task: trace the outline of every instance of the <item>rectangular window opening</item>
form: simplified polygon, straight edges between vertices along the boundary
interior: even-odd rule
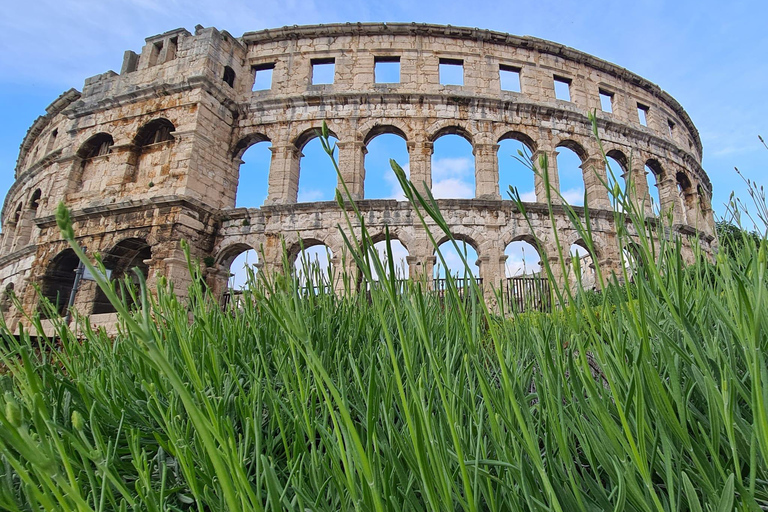
[[[312,68],[311,85],[334,84],[335,64],[335,58],[323,58],[321,59],[312,59],[311,63]]]
[[[158,60],[161,52],[163,48],[163,41],[159,41],[154,43],[151,50],[149,61],[149,66],[153,66],[158,64]]]
[[[175,59],[178,45],[178,37],[170,38],[165,60],[166,62]]]
[[[501,90],[521,93],[521,82],[520,78],[521,68],[512,66],[500,65],[499,69]]]
[[[459,59],[453,59],[441,58],[439,61],[439,80],[441,85],[455,85],[464,86],[464,75],[463,60]]]
[[[272,88],[273,71],[276,63],[268,63],[254,66],[252,68],[254,75],[254,81],[252,91],[268,90]]]
[[[641,125],[647,126],[648,116],[649,107],[639,103],[637,105],[638,118]]]
[[[674,138],[675,124],[671,119],[668,119],[668,128],[669,136]]]
[[[374,79],[375,83],[400,83],[400,57],[379,56],[374,58]]]
[[[556,99],[570,102],[571,100],[570,88],[571,84],[571,79],[555,76],[554,77],[554,81],[555,95]]]
[[[613,109],[613,105],[614,93],[603,90],[599,90],[601,109],[603,112],[612,113]]]

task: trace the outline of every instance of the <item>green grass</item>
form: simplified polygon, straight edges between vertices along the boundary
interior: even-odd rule
[[[442,302],[415,283],[401,290],[397,281],[384,279],[367,294],[304,293],[296,280],[279,276],[252,282],[239,311],[225,311],[194,279],[188,300],[180,301],[162,281],[156,293],[137,296],[140,312],[129,312],[106,282],[102,283],[118,307],[122,330],[113,338],[87,328],[87,319],[77,319],[83,340],[59,322],[56,343],[48,339],[39,350],[25,333],[17,340],[3,330],[0,431],[0,509],[68,511],[145,510],[243,511],[258,510],[595,510],[686,511],[765,510],[768,504],[768,369],[765,358],[768,341],[767,240],[732,244],[713,261],[698,251],[693,266],[685,267],[679,241],[655,238],[665,225],[646,226],[626,198],[617,193],[627,212],[616,215],[621,237],[637,240],[643,277],[626,286],[604,274],[605,291],[590,295],[574,285],[555,298],[561,306],[553,313],[530,312],[503,319],[481,301],[460,300],[454,286]],[[373,268],[386,275],[364,231],[362,237],[348,240],[348,252],[370,281]],[[400,171],[401,184],[421,215],[442,222],[432,198],[420,196]],[[66,238],[75,240],[65,208],[57,216]],[[574,217],[587,238],[591,227]]]

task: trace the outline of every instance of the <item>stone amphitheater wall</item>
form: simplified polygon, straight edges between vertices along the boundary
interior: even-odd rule
[[[460,134],[473,146],[476,198],[438,201],[455,234],[476,248],[481,275],[489,290],[504,278],[504,248],[510,241],[539,239],[542,255],[556,261],[555,234],[544,202],[547,192],[541,176],[535,176],[536,202],[529,205],[530,225],[499,188],[498,142],[507,139],[521,140],[530,150],[534,164],[547,155],[551,186],[558,189],[557,150],[565,146],[579,154],[588,203],[595,220],[596,260],[613,269],[621,254],[605,185],[604,152],[618,159],[621,174],[635,183],[635,197],[652,220],[646,173],[655,173],[662,210],[671,214],[676,232],[711,252],[716,244],[711,206],[711,184],[701,165],[702,148],[698,132],[683,108],[658,86],[618,66],[553,42],[477,29],[419,24],[343,24],[284,28],[247,33],[239,38],[213,28],[179,29],[147,38],[141,53],[126,52],[120,74],[112,71],[87,79],[81,92],[68,90],[35,121],[21,144],[14,182],[4,201],[0,247],[0,288],[14,291],[27,309],[37,307],[35,287],[50,278],[52,262],[64,249],[52,215],[60,200],[72,208],[76,232],[86,250],[128,260],[146,249],[124,240],[142,240],[151,248],[147,276],[151,282],[162,274],[176,281],[182,293],[189,279],[180,240],[187,240],[193,256],[215,262],[207,270],[208,283],[219,293],[225,290],[231,260],[246,247],[263,250],[262,271],[280,269],[283,241],[293,254],[300,243],[323,243],[332,249],[336,265],[341,265],[343,213],[334,202],[297,203],[302,150],[324,121],[337,139],[340,173],[374,233],[382,233],[386,225],[408,250],[410,275],[431,275],[435,252],[409,203],[365,198],[365,146],[378,135],[391,132],[406,140],[412,182],[432,187],[431,160],[435,141],[444,134]],[[262,208],[235,208],[242,155],[252,144],[267,141],[272,145],[267,200]],[[377,61],[399,60],[400,82],[377,83],[374,71]],[[569,243],[580,242],[562,206],[554,205],[557,235]],[[463,85],[442,85],[439,77],[441,62],[462,65]],[[313,84],[313,64],[334,63],[333,84]],[[501,89],[500,69],[519,72],[520,92]],[[89,281],[79,293],[77,307],[86,314],[96,292]],[[272,69],[271,88],[253,91],[255,72]],[[570,101],[555,99],[555,80],[568,82]],[[602,148],[594,136],[588,113],[594,112]],[[611,112],[602,111],[600,93],[611,97]],[[18,320],[21,314],[5,302],[6,317]]]

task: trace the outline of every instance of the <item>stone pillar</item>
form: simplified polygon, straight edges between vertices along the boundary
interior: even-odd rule
[[[546,171],[548,176],[551,192],[551,200],[552,204],[561,204],[562,202],[558,194],[559,188],[559,178],[557,168],[557,153],[559,152],[545,149],[538,149],[531,157],[535,172],[534,179],[536,201],[542,203],[547,203],[547,192],[543,175]]]
[[[608,182],[605,167],[605,162],[602,158],[590,157],[585,160],[581,165],[588,204],[590,208],[597,209],[611,209],[611,204],[606,186]]]
[[[268,195],[265,205],[295,203],[297,199],[299,175],[299,163],[302,155],[299,149],[293,144],[273,144],[270,148],[272,155],[268,180]]]
[[[364,158],[367,153],[367,149],[363,141],[359,140],[354,141],[338,142],[336,144],[339,149],[338,163],[341,175],[353,200],[357,201],[364,198],[364,183],[365,177]],[[337,186],[343,197],[346,199],[344,188],[340,179]]]
[[[206,282],[213,297],[215,297],[220,300],[228,288],[228,282],[231,275],[231,270],[220,265],[214,265],[216,266],[206,268],[205,270]]]
[[[499,145],[491,143],[476,143],[473,148],[473,154],[475,158],[475,198],[482,199],[500,200],[499,183],[498,154]]]
[[[409,155],[410,179],[419,191],[422,193],[432,188],[431,163],[431,159],[433,152],[433,143],[426,141],[409,141],[407,144]]]

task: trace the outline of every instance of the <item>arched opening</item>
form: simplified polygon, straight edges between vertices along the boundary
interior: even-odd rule
[[[53,314],[61,316],[66,315],[68,303],[75,280],[75,275],[79,262],[78,258],[72,249],[66,249],[53,258],[44,274],[41,288],[43,297],[49,301],[54,307]],[[49,311],[41,305],[39,311],[43,314],[47,315]]]
[[[585,152],[578,144],[572,141],[566,141],[557,146],[557,166],[559,181],[560,192],[564,201],[571,205],[578,206],[583,206],[585,189],[583,176],[583,172],[581,167],[585,157]]]
[[[139,287],[139,277],[133,269],[137,269],[146,281],[149,274],[149,267],[147,261],[152,259],[151,248],[145,240],[140,238],[130,238],[121,241],[103,255],[102,261],[108,273],[108,278],[117,284],[116,289],[118,294],[130,308],[134,303],[133,294],[138,297]],[[99,287],[94,298],[92,314],[112,313],[116,310]]]
[[[651,159],[646,162],[645,169],[652,212],[657,215],[661,212],[662,205],[660,197],[660,184],[664,176],[662,168],[658,161]]]
[[[225,66],[224,69],[222,80],[226,83],[231,87],[234,87],[234,84],[236,76],[235,71],[229,66]]]
[[[541,253],[532,237],[518,237],[506,246],[504,253],[507,257],[505,263],[505,279],[502,287],[504,307],[512,311],[519,312],[530,310],[549,310],[551,303],[549,292],[549,282],[542,268]]]
[[[15,293],[15,285],[11,282],[6,285],[2,294],[0,297],[0,313],[5,313],[10,311],[13,304],[13,297]]]
[[[475,165],[471,137],[462,128],[452,127],[441,130],[434,138],[431,164],[432,182],[431,192],[435,198],[475,198]]]
[[[586,244],[580,240],[571,245],[569,250],[570,258],[570,276],[574,283],[580,282],[584,290],[592,290],[596,289],[597,280],[596,275],[595,262],[593,257],[587,249]]]
[[[14,212],[14,214],[12,218],[12,225],[15,226],[18,224],[21,219],[22,212],[23,208],[23,203],[20,202],[17,206]]]
[[[622,197],[626,194],[626,178],[628,171],[628,165],[626,157],[620,151],[612,150],[606,154],[606,163],[605,168],[608,190],[608,194],[611,204],[614,209],[621,208],[620,202],[622,201]]]
[[[702,214],[706,217],[711,207],[708,194],[706,193],[704,189],[701,185],[697,185],[697,193],[699,204],[699,208]]]
[[[477,279],[479,275],[478,257],[477,252],[472,241],[463,239],[457,239],[456,243],[458,247],[458,251],[451,240],[446,240],[439,245],[437,250],[443,257],[445,264],[438,257],[434,266],[433,273],[433,278],[437,281],[444,281],[448,274],[461,281],[465,277],[473,277]],[[468,269],[462,261],[461,255],[463,255],[468,265]]]
[[[409,253],[406,247],[398,239],[390,239],[391,257],[394,268],[394,277],[398,280],[405,280],[409,278],[409,269],[407,261]],[[387,243],[385,239],[373,244],[384,269],[388,276],[390,271],[389,264],[390,254],[387,249]],[[378,281],[379,277],[375,268],[372,268],[373,279]]]
[[[409,155],[405,135],[398,129],[394,127],[382,127],[375,132],[371,131],[366,139],[365,171],[364,194],[365,199],[390,199],[405,200],[401,187],[390,165],[390,159],[394,159],[408,174],[409,167]]]
[[[690,180],[684,172],[681,171],[676,173],[676,181],[678,196],[681,207],[682,217],[687,219],[687,212],[695,209],[692,186]]]
[[[29,205],[29,209],[34,212],[38,210],[40,203],[42,193],[41,189],[36,189],[32,195],[30,199]]]
[[[99,162],[109,159],[105,158],[111,153],[114,142],[112,136],[107,133],[99,133],[94,135],[84,142],[78,150],[76,154],[80,161],[80,174],[79,181],[76,185],[80,188],[86,183],[99,175]]]
[[[245,139],[239,143],[236,149],[236,161],[240,161],[239,165],[237,187],[235,197],[235,207],[256,208],[263,206],[268,196],[268,186],[270,167],[272,155],[271,148],[271,141],[265,136],[259,134]]]
[[[168,119],[160,118],[149,122],[139,129],[134,139],[134,153],[130,161],[135,162],[133,174],[134,180],[147,185],[154,184],[154,180],[159,178],[163,167],[170,164],[170,151],[166,151],[174,139],[172,134],[175,130],[174,126]]]
[[[235,293],[240,292],[248,285],[251,273],[255,277],[258,270],[258,265],[259,259],[257,251],[247,246],[239,247],[242,251],[232,258],[229,268],[230,273],[227,287],[229,291]]]
[[[505,264],[505,274],[507,278],[529,276],[537,276],[541,275],[541,256],[535,245],[528,240],[516,240],[509,243],[506,247],[504,253],[507,257]]]
[[[300,287],[307,293],[312,292],[317,293],[321,291],[330,292],[333,288],[333,283],[334,273],[332,262],[334,256],[332,251],[328,246],[317,240],[311,239],[307,239],[297,248],[294,258],[293,268]]]
[[[301,152],[299,167],[299,176],[297,202],[334,201],[338,180],[337,175],[328,155],[323,148],[319,135],[319,129],[311,129],[303,133],[296,142],[296,146]],[[332,133],[329,138],[329,142],[332,147],[339,140]]]
[[[502,137],[499,141],[498,158],[499,180],[499,189],[502,199],[510,199],[510,188],[516,189],[524,202],[536,202],[534,173],[531,167],[531,160],[535,145],[526,135],[515,132],[510,132]]]

